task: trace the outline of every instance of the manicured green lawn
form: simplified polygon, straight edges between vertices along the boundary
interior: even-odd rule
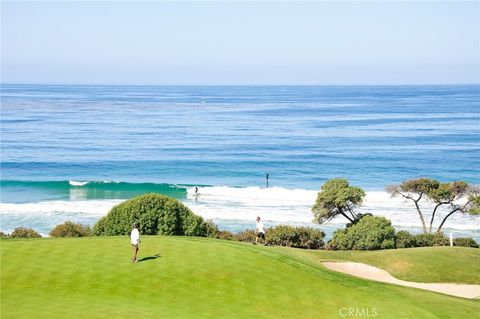
[[[242,243],[200,238],[168,237],[142,237],[140,256],[149,258],[136,264],[129,263],[130,247],[128,237],[60,239],[1,240],[1,318],[228,318],[341,318],[339,310],[350,307],[369,310],[370,314],[375,310],[376,318],[476,318],[480,312],[480,302],[447,296],[425,291],[372,282],[336,273],[315,265],[316,257],[297,256],[287,249],[275,247],[260,247]]]
[[[384,269],[398,279],[417,282],[429,282],[438,283],[442,282],[476,284],[480,284],[480,249],[460,247],[427,247],[421,248],[368,251],[320,251],[304,250],[285,248],[278,248],[288,254],[317,265],[322,261],[350,261],[364,263]]]

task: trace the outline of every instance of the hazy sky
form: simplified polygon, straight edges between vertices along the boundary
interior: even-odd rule
[[[480,2],[228,2],[32,2],[2,1],[1,48],[2,83],[155,84],[424,84],[447,83],[480,83]]]

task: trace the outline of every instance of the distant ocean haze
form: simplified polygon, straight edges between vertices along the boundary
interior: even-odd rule
[[[321,185],[330,178],[345,177],[354,185],[364,188],[368,195],[364,210],[389,217],[397,227],[418,231],[418,216],[411,204],[389,197],[383,190],[385,186],[411,178],[426,176],[444,181],[461,180],[480,185],[480,86],[434,86],[260,87],[51,86],[23,85],[2,85],[1,133],[2,137],[1,194],[2,230],[9,231],[19,225],[36,228],[45,234],[58,222],[73,219],[92,224],[115,204],[144,192],[158,192],[178,198],[202,216],[216,220],[224,229],[239,230],[253,226],[252,218],[258,214],[271,224],[283,223],[312,225],[310,208]],[[459,215],[446,223],[447,230],[480,238],[478,217],[464,217]],[[339,220],[326,227],[331,231],[345,223]],[[196,201],[191,192],[194,186],[200,187]],[[270,188],[265,190],[267,172]]]

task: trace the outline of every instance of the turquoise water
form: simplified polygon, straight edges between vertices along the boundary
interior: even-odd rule
[[[414,228],[420,223],[407,204],[389,200],[382,191],[388,185],[424,175],[444,181],[461,179],[480,185],[480,86],[442,86],[256,87],[200,87],[3,85],[1,119],[1,183],[2,229],[8,231],[20,224],[37,228],[46,233],[55,223],[69,218],[93,223],[115,203],[145,192],[158,192],[181,199],[196,212],[220,222],[225,228],[237,230],[250,224],[257,213],[265,216],[268,223],[310,224],[311,216],[309,209],[321,184],[332,177],[344,177],[368,191],[370,199],[364,209],[388,216],[399,227]],[[458,217],[451,222],[452,231],[478,235],[479,219]],[[200,196],[192,197],[192,186],[200,186]],[[265,189],[265,176],[268,172],[270,189]]]

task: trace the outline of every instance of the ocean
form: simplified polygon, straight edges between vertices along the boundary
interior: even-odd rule
[[[346,221],[339,218],[324,225],[313,225],[310,209],[322,184],[333,177],[344,177],[367,192],[365,204],[358,210],[388,217],[397,229],[421,232],[420,221],[413,205],[398,198],[392,199],[384,190],[386,186],[419,177],[429,177],[444,181],[462,180],[480,185],[480,85],[428,86],[168,86],[87,86],[65,85],[5,85],[1,86],[1,144],[0,191],[1,231],[8,232],[18,226],[33,227],[45,236],[57,224],[67,220],[93,224],[113,206],[129,198],[147,192],[157,192],[180,199],[196,213],[217,223],[221,229],[236,231],[254,227],[255,216],[261,216],[267,226],[279,224],[306,225],[323,229],[329,237],[335,229],[344,226]],[[480,239],[480,216],[464,216],[458,213],[446,222],[445,232]],[[428,210],[430,203],[424,201],[421,206]],[[199,187],[199,196],[194,196],[194,187]],[[265,184],[269,173],[269,186]]]

